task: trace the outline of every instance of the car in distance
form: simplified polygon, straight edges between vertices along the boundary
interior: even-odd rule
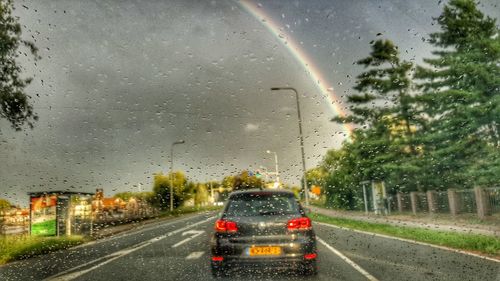
[[[231,193],[224,209],[215,223],[215,230],[211,240],[211,268],[214,276],[225,276],[231,268],[243,266],[262,266],[275,268],[296,269],[300,274],[313,275],[317,273],[317,251],[315,234],[310,220],[292,192],[281,190],[253,190],[238,191]]]

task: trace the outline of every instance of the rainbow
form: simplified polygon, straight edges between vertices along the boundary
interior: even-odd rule
[[[335,114],[343,117],[347,114],[341,109],[339,99],[333,90],[321,73],[318,67],[316,67],[313,61],[300,47],[292,38],[281,29],[277,23],[272,20],[269,16],[267,16],[260,5],[254,3],[250,0],[242,0],[237,2],[243,7],[243,9],[254,17],[266,27],[289,51],[299,63],[314,82],[314,83],[324,97],[328,102],[330,107]],[[350,124],[343,124],[345,133],[349,136],[352,134],[353,128]]]

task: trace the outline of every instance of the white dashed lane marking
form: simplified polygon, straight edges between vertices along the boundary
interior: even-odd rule
[[[173,245],[172,248],[175,248],[191,240],[204,233],[204,231],[196,230],[189,230],[191,231],[187,231],[183,233],[182,232],[182,236],[191,235],[193,235],[192,236],[181,241]]]
[[[166,238],[174,235],[178,233],[184,232],[182,236],[195,233],[187,231],[189,229],[205,223],[213,219],[215,217],[211,217],[204,220],[196,222],[176,230],[170,232],[165,234],[143,242],[128,248],[115,252],[103,257],[97,259],[93,261],[88,262],[45,279],[43,280],[58,281],[69,281],[77,278],[87,273],[103,266],[113,261],[129,254],[150,245]],[[98,263],[93,266],[87,269],[79,270],[83,267],[93,264],[94,263]],[[195,237],[199,235],[203,232],[196,231],[195,236],[190,238],[184,240],[190,240]],[[183,243],[188,242],[183,240]]]
[[[199,252],[193,252],[188,255],[185,259],[188,260],[192,260],[200,258],[204,253],[203,251]]]

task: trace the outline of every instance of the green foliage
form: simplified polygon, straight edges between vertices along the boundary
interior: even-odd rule
[[[441,30],[430,35],[431,43],[438,48],[434,53],[434,58],[425,59],[426,67],[419,67],[415,77],[419,80],[419,87],[423,92],[417,99],[424,115],[428,116],[429,124],[418,136],[424,146],[425,156],[422,166],[427,168],[426,174],[432,179],[424,184],[438,188],[454,186],[472,187],[476,183],[498,184],[498,177],[493,176],[493,170],[498,170],[498,155],[500,147],[500,123],[500,72],[500,43],[499,32],[495,20],[485,16],[478,10],[473,0],[452,0],[445,8],[438,20]]]
[[[422,121],[417,116],[414,107],[414,98],[410,94],[412,82],[410,78],[412,63],[400,60],[398,49],[390,40],[377,40],[372,46],[372,50],[369,57],[359,60],[358,64],[363,66],[367,70],[359,75],[354,88],[360,93],[348,96],[348,101],[351,106],[351,115],[333,118],[337,122],[351,122],[362,126],[354,131],[351,142],[343,143],[343,149],[349,157],[335,165],[346,166],[340,170],[332,170],[327,188],[338,188],[335,198],[330,198],[334,205],[352,208],[356,205],[356,194],[353,190],[360,181],[369,180],[382,180],[390,182],[395,189],[404,186],[410,189],[417,189],[418,168],[414,163],[419,156],[414,138],[414,134]],[[350,177],[349,182],[345,176],[346,168],[356,171]]]
[[[200,183],[196,184],[195,183],[193,190],[191,191],[191,195],[192,193],[194,197],[194,202],[195,206],[199,206],[207,203],[208,201],[209,196],[209,192],[206,184]]]
[[[399,59],[398,47],[388,40],[375,41],[369,56],[356,62],[366,70],[358,76],[355,87],[357,93],[348,97],[351,113],[344,117],[337,117],[332,120],[341,123],[353,123],[358,125],[349,141],[344,142],[341,149],[329,151],[321,165],[328,173],[324,186],[327,204],[336,208],[353,209],[359,204],[361,181],[384,180],[389,192],[455,188],[467,188],[476,185],[499,185],[500,163],[500,36],[495,20],[484,16],[472,0],[451,0],[437,19],[441,31],[430,34],[430,43],[436,48],[432,58],[425,59],[426,66],[418,66],[414,75],[411,63]]]
[[[324,186],[325,184],[326,178],[328,174],[327,170],[322,166],[318,166],[307,171],[306,174],[306,181],[309,188],[313,185],[320,186]]]
[[[0,211],[10,209],[12,205],[8,200],[0,198]]]
[[[230,189],[234,187],[235,177],[236,176],[229,175],[231,176],[225,176],[221,183],[221,187],[225,189]]]
[[[260,188],[258,189],[264,188],[264,183],[261,179],[256,177],[255,175],[251,175],[250,172],[245,170],[246,171],[243,171],[238,175],[234,177],[233,186],[233,190],[251,189],[256,188]]]
[[[30,96],[25,93],[25,87],[33,80],[30,78],[21,78],[22,67],[16,61],[20,53],[31,53],[35,61],[40,58],[37,53],[37,49],[31,41],[26,41],[21,38],[21,26],[18,22],[18,18],[12,15],[13,7],[13,0],[2,0],[0,3],[0,63],[1,67],[0,84],[0,118],[5,118],[15,130],[21,130],[25,124],[32,128],[34,123],[38,118],[34,112]],[[29,50],[21,52],[22,48]]]
[[[124,192],[116,193],[114,196],[114,197],[119,198],[125,201],[127,201],[131,198],[135,198],[141,200],[143,200],[150,203],[154,196],[154,194],[153,192],[149,192],[145,191],[143,192]]]
[[[360,93],[348,96],[348,100],[352,114],[345,117],[335,117],[334,121],[342,123],[347,122],[367,126],[377,130],[382,129],[381,123],[404,121],[408,126],[408,135],[411,122],[410,104],[411,99],[409,95],[410,84],[409,73],[412,67],[411,63],[399,60],[399,55],[398,48],[390,40],[377,40],[372,46],[372,50],[369,57],[360,60],[356,63],[364,67],[366,71],[358,75],[356,84],[354,88]],[[386,132],[379,132],[380,135]],[[383,119],[389,117],[391,119]]]
[[[230,175],[223,178],[224,179],[213,188],[217,187],[217,190],[219,195],[218,199],[219,201],[223,201],[227,199],[234,186],[235,176]]]
[[[498,185],[498,180],[500,173],[500,154],[497,148],[491,145],[487,145],[480,150],[480,153],[476,154],[477,159],[470,166],[466,173],[465,177],[474,179],[474,184],[480,186],[489,186]]]
[[[327,154],[324,158],[321,166],[328,172],[328,174],[325,179],[324,185],[322,185],[326,199],[326,204],[335,208],[346,209],[350,210],[355,209],[358,205],[357,189],[356,188],[359,176],[354,173],[358,171],[356,165],[349,156],[348,147],[344,145],[344,148],[339,150],[329,150]]]
[[[21,259],[69,248],[85,242],[84,238],[80,236],[46,237],[23,235],[19,236],[8,236],[0,237],[0,265],[10,261]]]
[[[441,47],[446,47],[453,46],[459,49],[465,48],[466,49],[473,43],[481,40],[485,38],[492,38],[496,33],[496,24],[495,20],[484,16],[482,12],[478,10],[476,2],[472,0],[451,0],[444,8],[443,12],[438,18],[438,23],[441,28],[441,32],[432,33],[430,36],[431,40],[431,44]]]
[[[295,196],[298,200],[300,197],[301,192],[302,194],[302,188],[298,186],[293,186],[285,184],[282,188],[290,191],[294,193]]]
[[[166,209],[170,208],[170,184],[172,180],[173,186],[173,196],[174,208],[180,207],[185,200],[189,198],[190,194],[188,191],[193,189],[193,183],[189,183],[185,175],[181,172],[173,172],[172,174],[164,175],[161,173],[155,174],[154,177],[153,190],[154,196],[151,201],[153,205],[162,209]]]

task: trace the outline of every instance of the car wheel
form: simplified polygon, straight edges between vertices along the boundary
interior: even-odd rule
[[[212,265],[211,267],[212,275],[215,277],[220,278],[218,277],[223,277],[227,276],[226,271],[226,269],[222,266],[219,265],[219,266]]]
[[[312,276],[317,275],[318,272],[316,260],[312,262],[308,262],[303,264],[302,268],[301,273],[306,276]]]

